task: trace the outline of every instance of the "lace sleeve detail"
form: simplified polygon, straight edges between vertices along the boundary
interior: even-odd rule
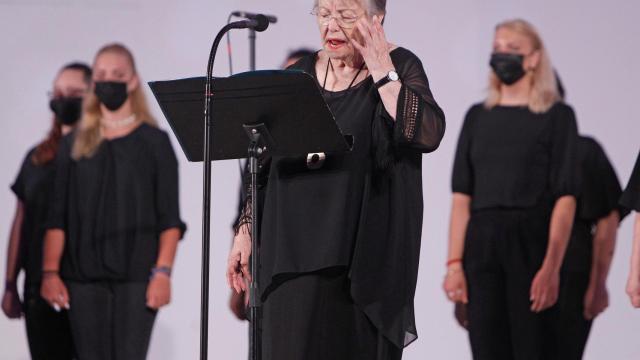
[[[445,115],[434,99],[429,84],[426,74],[420,61],[416,56],[406,51],[396,65],[400,73],[402,86],[398,99],[396,118],[394,126],[394,142],[399,145],[412,148],[418,151],[426,153],[434,151],[438,148],[445,131]]]
[[[407,87],[403,87],[401,95],[399,95],[405,99],[399,103],[403,105],[402,112],[402,118],[404,121],[404,125],[402,129],[404,137],[407,141],[411,141],[415,138],[416,132],[416,125],[422,110],[422,102],[419,96],[414,93]]]
[[[254,200],[251,196],[251,178],[247,164],[244,168],[242,178],[242,185],[241,204],[237,218],[233,228],[235,235],[246,230],[250,235],[251,231],[251,227],[245,225],[251,225],[252,221],[252,205]],[[268,176],[271,159],[272,158],[264,156],[266,157],[259,159],[258,187],[258,206],[261,207],[264,199],[264,193],[268,180]]]

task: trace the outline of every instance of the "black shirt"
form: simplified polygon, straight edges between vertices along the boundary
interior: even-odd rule
[[[110,280],[123,281],[146,281],[157,258],[160,232],[172,228],[178,228],[184,233],[186,227],[179,217],[177,161],[169,139],[166,133],[152,126],[142,124],[128,135],[110,140],[103,140],[93,156],[76,161],[70,157],[74,134],[63,138],[56,161],[56,181],[48,228],[64,229],[66,238],[61,267],[62,278],[77,281]]]
[[[11,188],[24,207],[24,214],[22,226],[20,230],[20,249],[22,261],[21,266],[25,271],[25,280],[27,285],[39,284],[41,280],[42,258],[43,242],[49,203],[55,172],[55,167],[53,161],[42,165],[35,165],[32,160],[35,148],[29,151],[23,161],[20,171]]]
[[[420,60],[406,49],[400,48],[391,51],[391,58],[403,82],[395,122],[386,112],[371,77],[344,91],[323,93],[342,132],[354,136],[353,151],[339,155],[329,155],[321,169],[311,170],[306,166],[306,156],[290,158],[274,157],[268,169],[261,234],[261,283],[263,298],[284,279],[291,275],[336,267],[348,269],[351,282],[351,295],[376,327],[398,346],[402,347],[416,338],[413,304],[417,273],[422,224],[422,153],[434,151],[439,145],[445,130],[444,114],[434,100]],[[317,58],[315,54],[299,61],[292,69],[305,71],[316,78],[315,67]]]
[[[456,152],[452,180],[452,191],[472,196],[472,206],[474,210],[493,208],[528,208],[537,204],[544,198],[556,199],[564,195],[576,195],[578,191],[577,176],[577,128],[574,112],[568,105],[558,102],[546,112],[539,114],[531,112],[527,107],[513,107],[497,106],[489,110],[481,104],[474,105],[467,113],[460,135]]]
[[[620,204],[626,208],[626,209],[633,210],[640,212],[640,152],[639,152],[632,174],[628,183],[620,200]]]
[[[617,203],[622,191],[620,183],[614,169],[600,144],[592,138],[580,136],[578,143],[578,159],[581,183],[577,201],[576,215],[572,231],[571,239],[568,246],[563,265],[563,271],[570,271],[587,273],[591,270],[593,241],[592,232],[599,219],[607,216],[614,210],[618,209],[621,218],[625,216],[627,212],[619,208]]]

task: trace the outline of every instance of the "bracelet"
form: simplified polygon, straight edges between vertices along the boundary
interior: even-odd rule
[[[52,275],[58,275],[59,273],[59,271],[57,270],[43,270],[42,273],[43,276]]]
[[[462,259],[460,258],[454,258],[456,259],[451,259],[446,262],[446,266],[449,267],[451,265],[458,263],[462,263]]]
[[[157,274],[161,273],[166,275],[169,277],[171,276],[172,268],[168,266],[158,266],[151,269],[150,278],[150,280],[154,278],[156,274]]]

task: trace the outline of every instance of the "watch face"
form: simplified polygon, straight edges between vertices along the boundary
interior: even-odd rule
[[[397,81],[399,80],[399,76],[397,72],[395,71],[390,71],[388,74],[388,78],[392,81]]]

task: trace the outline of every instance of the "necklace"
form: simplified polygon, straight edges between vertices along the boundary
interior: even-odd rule
[[[327,67],[326,68],[325,75],[322,88],[324,94],[326,91],[326,84],[328,76],[329,69],[331,66],[331,68],[334,72],[335,73],[332,63],[330,59],[328,59]],[[350,83],[347,89],[345,90],[349,90],[353,85],[364,68],[366,63],[363,62],[363,63],[360,67],[355,76]]]
[[[119,120],[109,121],[104,121],[102,118],[100,122],[102,127],[107,128],[113,130],[123,128],[132,124],[136,121],[136,116],[135,114],[131,114],[131,115],[125,118]]]

